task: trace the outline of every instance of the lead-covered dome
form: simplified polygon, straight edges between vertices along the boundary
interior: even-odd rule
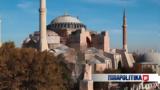
[[[65,15],[67,14],[60,16],[57,17],[53,20],[51,22],[48,26],[48,29],[55,30],[55,31],[59,30],[68,29],[75,30],[83,28],[86,28],[86,26],[76,17],[69,15]]]
[[[56,18],[51,22],[52,24],[57,23],[81,23],[79,19],[75,17],[68,15],[62,15],[64,16],[60,16]]]
[[[149,53],[145,53],[144,56],[144,61],[141,62],[143,63],[147,63],[150,64],[148,63],[152,64],[156,64],[160,65],[160,53],[156,52],[153,52]]]

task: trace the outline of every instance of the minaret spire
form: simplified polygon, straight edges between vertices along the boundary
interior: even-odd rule
[[[123,17],[123,25],[127,26],[125,25],[127,25],[126,20],[126,12],[124,8]]]
[[[125,9],[124,8],[123,19],[123,26],[122,24],[123,32],[123,50],[128,51],[127,44],[127,28],[126,15]]]
[[[40,7],[39,11],[40,15],[40,26],[39,24],[40,28],[39,26],[40,30],[40,51],[43,51],[48,50],[47,36],[46,22],[46,0],[40,0]]]

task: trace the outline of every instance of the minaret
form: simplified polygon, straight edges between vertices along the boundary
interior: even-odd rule
[[[2,21],[0,16],[0,48],[2,45]]]
[[[123,51],[124,49],[127,53],[128,50],[127,45],[127,28],[126,15],[125,11],[124,9],[123,22],[123,26],[122,24],[123,32]]]
[[[39,24],[40,31],[40,51],[43,51],[48,50],[47,36],[46,22],[46,0],[40,0],[40,7],[39,11],[40,15],[40,23],[39,21],[40,25]]]

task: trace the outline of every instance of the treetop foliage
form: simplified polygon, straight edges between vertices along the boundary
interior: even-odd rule
[[[65,64],[62,63],[64,62],[58,61],[58,58],[53,55],[53,54],[46,51],[42,52],[37,51],[36,49],[30,48],[16,48],[13,42],[6,42],[8,43],[4,43],[0,49],[0,90],[68,90],[70,89],[72,85],[72,81],[70,77],[70,73],[69,69],[66,68]]]

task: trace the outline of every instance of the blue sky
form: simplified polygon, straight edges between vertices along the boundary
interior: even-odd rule
[[[128,33],[128,46],[130,50],[141,49],[149,49],[151,48],[156,49],[160,49],[160,0],[47,0],[47,23],[49,24],[56,16],[63,15],[65,11],[66,12],[70,13],[69,14],[74,16],[78,16],[80,19],[89,29],[100,32],[100,31],[105,30],[109,31],[111,42],[111,47],[114,48],[121,48],[122,46],[122,27],[121,29],[122,23],[123,9],[126,8],[127,15]],[[2,35],[3,41],[13,41],[15,42],[17,46],[21,46],[21,44],[26,37],[28,37],[29,34],[35,32],[33,31],[39,30],[38,27],[39,22],[38,24],[39,15],[38,11],[39,5],[39,0],[1,0],[0,5],[0,16],[2,17],[3,23],[3,28]]]

